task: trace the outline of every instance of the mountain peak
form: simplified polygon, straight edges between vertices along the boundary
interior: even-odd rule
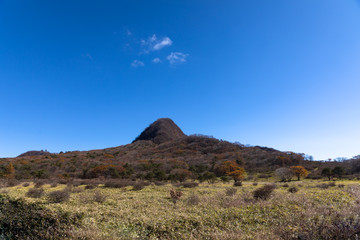
[[[147,127],[133,142],[135,142],[141,140],[150,140],[157,144],[172,140],[186,136],[182,131],[174,122],[174,121],[169,118],[160,118]]]

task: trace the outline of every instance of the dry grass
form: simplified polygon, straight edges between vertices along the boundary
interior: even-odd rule
[[[169,193],[171,189],[170,185],[158,186],[154,185],[148,186],[139,191],[132,191],[133,186],[124,186],[120,188],[105,188],[100,184],[98,188],[71,194],[68,201],[55,204],[48,204],[45,196],[35,199],[25,197],[28,188],[20,186],[7,188],[8,194],[14,197],[24,197],[27,201],[44,203],[49,209],[60,209],[75,213],[84,213],[83,227],[72,231],[82,239],[86,238],[91,239],[186,239],[255,239],[355,239],[356,233],[360,228],[359,220],[360,208],[360,187],[358,182],[342,181],[343,187],[329,187],[325,189],[316,187],[321,181],[302,182],[303,187],[299,188],[297,183],[293,184],[299,189],[295,194],[288,192],[287,188],[277,187],[266,201],[255,201],[252,193],[266,184],[259,182],[259,186],[254,186],[250,183],[244,182],[243,187],[237,189],[236,194],[227,196],[226,189],[231,188],[231,183],[201,184],[196,188],[181,188],[182,195],[174,206]],[[43,186],[45,193],[64,190],[67,186],[59,184],[56,188],[50,188],[49,184]],[[96,200],[99,196],[100,201]]]

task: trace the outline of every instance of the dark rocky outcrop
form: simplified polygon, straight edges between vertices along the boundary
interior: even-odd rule
[[[171,119],[167,118],[160,118],[145,129],[133,142],[135,142],[141,140],[150,140],[157,144],[158,144],[184,137],[186,136],[182,131]]]

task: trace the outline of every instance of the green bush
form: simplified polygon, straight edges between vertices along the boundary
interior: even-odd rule
[[[72,214],[60,211],[58,212],[54,212],[43,207],[37,203],[28,203],[21,199],[14,199],[6,196],[0,195],[0,233],[1,239],[71,239],[69,233],[73,226],[79,226],[83,216],[78,214]]]
[[[232,178],[228,176],[224,175],[225,176],[221,176],[220,179],[223,183],[227,183],[231,181]]]

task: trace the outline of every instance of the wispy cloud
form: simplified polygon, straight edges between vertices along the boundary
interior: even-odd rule
[[[160,58],[155,58],[151,61],[154,63],[160,63],[161,62]]]
[[[84,58],[88,58],[87,59],[93,60],[93,58],[90,53],[88,53],[80,55]]]
[[[157,51],[167,46],[171,46],[173,42],[172,41],[169,37],[164,37],[160,39],[159,40],[155,34],[154,34],[146,40],[141,40],[141,45],[145,48],[144,51],[145,52],[147,53],[151,51]]]
[[[188,54],[186,54],[179,52],[171,52],[169,56],[167,56],[167,60],[168,60],[170,64],[178,64],[185,63],[187,60]]]
[[[144,65],[144,63],[143,62],[138,60],[134,60],[131,64],[131,66],[135,68],[139,67],[143,67]]]
[[[153,46],[154,51],[155,50],[159,50],[166,46],[171,46],[172,44],[172,40],[170,38],[166,37],[164,38],[159,42],[157,43]]]

